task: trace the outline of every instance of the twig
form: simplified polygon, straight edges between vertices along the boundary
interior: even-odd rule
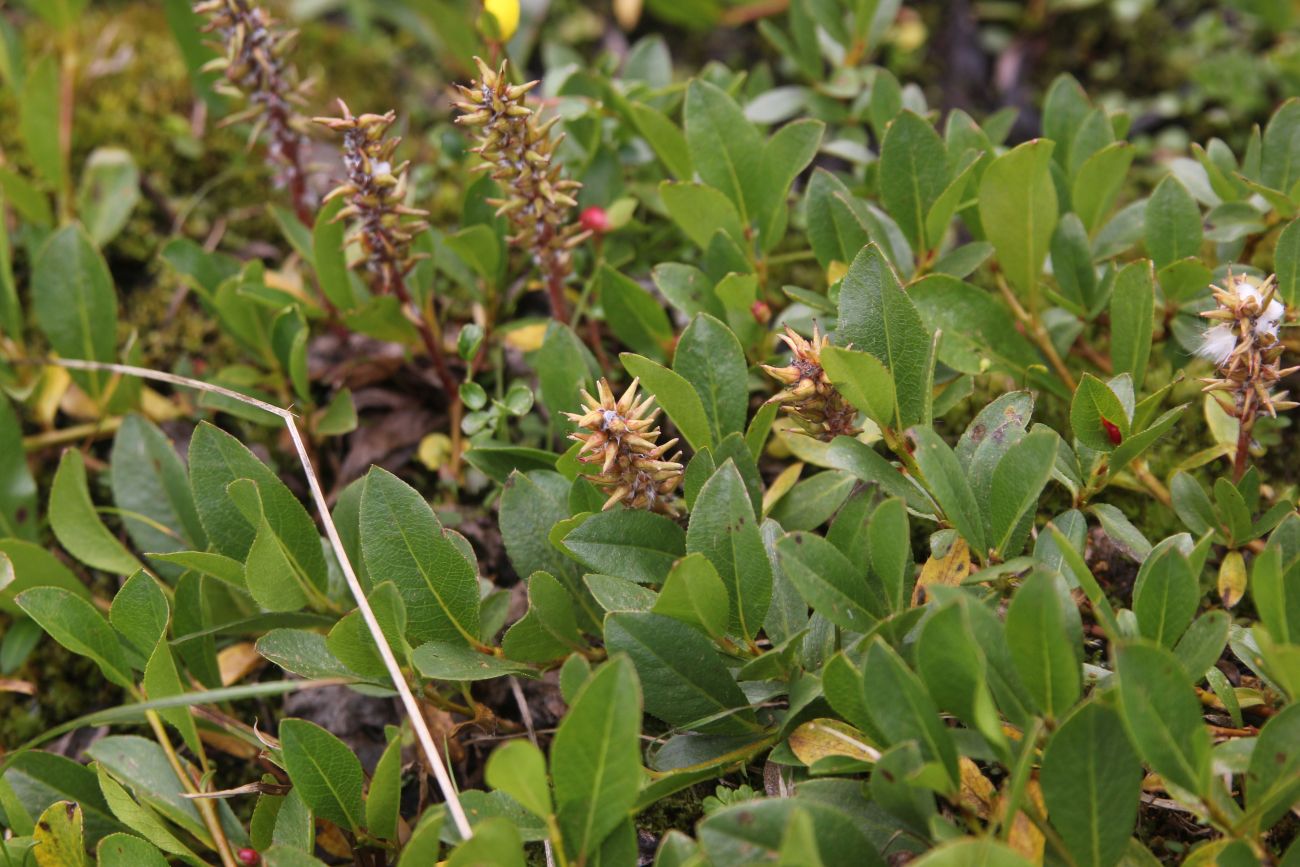
[[[186,377],[136,366],[71,359],[48,359],[46,363],[71,369],[106,371],[161,382],[223,396],[279,417],[285,424],[301,463],[321,522],[363,619],[375,643],[441,790],[453,820],[462,839],[469,839],[473,833],[448,769],[444,763],[414,695],[403,674],[392,649],[368,601],[330,514],[325,496],[292,412],[285,409],[226,388]]]
[[[1075,379],[1056,349],[1048,333],[1037,316],[1025,310],[1007,284],[1000,272],[996,277],[998,288],[1018,319],[1025,327],[1027,334],[1043,353],[1058,375],[1072,392],[1078,387]]]

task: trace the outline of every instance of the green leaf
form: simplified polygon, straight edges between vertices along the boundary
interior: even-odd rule
[[[699,397],[709,424],[714,442],[719,442],[730,433],[744,431],[747,412],[748,395],[746,387],[747,369],[743,350],[737,338],[725,324],[705,312],[694,318],[682,334],[677,344],[673,361],[673,369],[692,385]]]
[[[23,174],[18,173],[10,168],[0,167],[0,188],[6,200],[23,219],[41,228],[50,228],[55,220],[47,196]]]
[[[1057,220],[1057,197],[1049,169],[1054,143],[1047,139],[1036,139],[1020,145],[992,162],[984,171],[979,188],[979,216],[989,241],[994,245],[1000,266],[1014,289],[1036,310],[1038,303],[1038,282]]]
[[[342,311],[350,311],[357,307],[359,300],[354,293],[346,261],[345,246],[346,223],[337,219],[345,203],[341,198],[322,206],[318,214],[312,232],[312,260],[321,291],[335,307]]]
[[[794,585],[807,604],[832,623],[851,632],[866,633],[878,622],[866,583],[861,572],[834,545],[817,535],[802,532],[790,534],[779,540],[776,546],[784,574]]]
[[[50,237],[41,248],[32,267],[31,294],[35,321],[50,342],[50,347],[62,357],[102,362],[114,362],[116,349],[117,300],[111,276],[103,258],[83,229],[74,224],[64,227]],[[93,398],[102,403],[109,391],[111,375],[101,371],[71,371],[72,378]]]
[[[770,517],[787,530],[814,530],[830,519],[855,488],[857,480],[851,473],[833,470],[815,474],[798,482],[771,510]]]
[[[133,575],[122,585],[114,597],[109,614],[110,624],[146,659],[165,634],[170,617],[169,603],[166,596],[156,580],[142,569]]]
[[[317,589],[323,590],[326,584],[326,566],[319,535],[311,517],[299,501],[268,467],[232,436],[206,422],[200,424],[192,437],[188,454],[190,479],[200,519],[210,541],[220,554],[244,560],[257,535],[257,526],[241,510],[228,490],[232,482],[242,478],[255,482],[266,522],[302,574],[308,577]]]
[[[912,862],[913,867],[1029,867],[1034,863],[1021,856],[1016,850],[992,837],[955,839],[931,850],[922,857]]]
[[[970,185],[976,174],[983,151],[968,150],[962,157],[962,162],[957,164],[954,174],[941,194],[930,207],[925,219],[925,231],[930,247],[938,249],[943,242],[953,217],[963,205],[967,204],[966,198]],[[960,277],[970,272],[954,273],[964,268],[963,258],[979,256],[971,270],[993,251],[986,244],[981,256],[980,245],[968,245],[954,258],[950,259],[947,254],[933,265],[934,269],[943,272],[939,265],[954,269],[948,272]]]
[[[357,676],[329,651],[326,636],[305,629],[275,628],[265,633],[256,643],[258,653],[285,670],[303,677],[318,679],[339,677],[351,679]]]
[[[1219,659],[1227,645],[1232,624],[1230,615],[1222,610],[1210,610],[1195,619],[1185,631],[1174,647],[1174,652],[1183,663],[1193,682],[1199,682]]]
[[[659,194],[669,215],[690,240],[702,249],[707,249],[715,233],[721,231],[739,244],[746,244],[745,234],[740,215],[730,199],[716,188],[697,182],[665,182],[659,185]]]
[[[728,459],[712,476],[697,496],[689,521],[686,539],[686,552],[700,552],[711,561],[726,585],[732,608],[731,623],[744,638],[751,639],[760,628],[771,599],[772,585],[771,566],[764,549],[756,515],[742,479],[734,463]]]
[[[748,701],[708,639],[696,628],[669,617],[649,612],[616,612],[606,616],[604,634],[609,653],[625,652],[632,659],[642,686],[646,712],[673,726],[690,728],[706,733],[735,734],[751,733],[758,727]]]
[[[549,782],[547,777],[545,757],[537,746],[525,740],[514,740],[493,751],[488,760],[485,773],[486,782],[496,790],[503,791],[535,815],[547,819],[552,813],[552,802]],[[639,696],[633,695],[634,700],[639,702]]]
[[[1043,98],[1043,135],[1061,144],[1060,152],[1055,155],[1058,162],[1063,167],[1068,165],[1068,150],[1079,129],[1093,109],[1083,88],[1075,78],[1068,73],[1060,73],[1052,82]]]
[[[866,227],[854,214],[847,202],[852,196],[844,183],[825,169],[817,168],[811,175],[805,201],[809,240],[819,263],[825,271],[833,261],[848,264],[871,239]]]
[[[1097,701],[1089,701],[1075,710],[1054,733],[1044,752],[1040,781],[1049,816],[1078,865],[1091,867],[1107,867],[1118,863],[1134,830],[1140,797],[1143,771],[1116,711]]]
[[[1172,648],[1191,622],[1199,605],[1201,595],[1197,580],[1187,559],[1176,547],[1170,545],[1157,549],[1143,564],[1135,583],[1133,593],[1133,607],[1141,635],[1167,648]]]
[[[52,528],[63,547],[79,560],[94,568],[123,575],[129,575],[141,568],[140,562],[108,530],[99,518],[89,493],[84,461],[80,451],[69,450],[64,452],[55,475],[50,494],[49,515]]]
[[[941,606],[923,622],[916,645],[915,656],[916,667],[930,694],[940,709],[951,712],[981,733],[993,745],[1005,754],[1006,742],[988,685],[989,671],[984,651],[979,644],[967,611],[967,601],[959,598]]]
[[[158,848],[142,838],[124,833],[115,833],[101,840],[96,849],[98,867],[167,867],[167,861]]]
[[[1071,202],[1073,210],[1089,232],[1096,231],[1110,214],[1117,196],[1123,186],[1128,170],[1135,156],[1135,149],[1127,142],[1120,141],[1111,143],[1090,155],[1081,165],[1074,179],[1071,191]]]
[[[683,376],[642,356],[631,353],[622,353],[620,358],[625,369],[634,376],[639,377],[646,390],[655,395],[656,400],[690,446],[697,451],[712,446],[714,442],[711,423],[699,394]]]
[[[26,73],[19,102],[18,129],[29,159],[48,187],[62,190],[67,172],[60,137],[60,72],[58,54],[49,53],[40,58]]]
[[[1134,642],[1120,646],[1117,656],[1116,671],[1119,681],[1120,705],[1126,728],[1139,753],[1151,768],[1167,782],[1195,795],[1208,792],[1211,772],[1210,737],[1202,722],[1200,704],[1178,659],[1169,651],[1152,644]]]
[[[1063,604],[1073,605],[1062,578],[1042,570],[1035,570],[1024,581],[1013,598],[1006,617],[1006,635],[1012,658],[1024,684],[1039,710],[1049,717],[1061,718],[1073,705],[1081,693],[1081,665],[1070,637]]]
[[[1056,462],[1059,436],[1055,431],[1048,428],[1039,428],[1012,445],[998,462],[993,474],[990,492],[990,527],[992,534],[990,541],[1003,559],[1019,553],[1024,541],[1019,529],[1026,518],[1032,519],[1040,496],[1051,476]]]
[[[1095,451],[1108,452],[1115,450],[1117,443],[1113,442],[1104,421],[1116,428],[1121,441],[1128,440],[1130,429],[1129,416],[1119,398],[1109,385],[1091,374],[1084,373],[1075,392],[1071,405],[1070,414],[1071,426],[1075,437],[1079,442]]]
[[[683,558],[674,565],[668,574],[653,606],[652,611],[701,627],[711,638],[719,639],[724,637],[729,624],[730,603],[725,585],[711,562],[702,554],[697,552]]]
[[[184,797],[184,790],[162,748],[150,739],[133,735],[111,735],[95,742],[85,752],[118,783],[129,788],[141,804],[192,834],[206,845],[211,845],[212,839],[193,801]]]
[[[139,415],[131,414],[124,419],[114,439],[110,463],[110,481],[115,505],[123,511],[123,525],[138,549],[150,552],[169,552],[206,547],[207,541],[196,509],[185,466],[170,441],[160,429]],[[157,525],[167,528],[171,533],[163,532]]]
[[[880,192],[882,202],[915,249],[920,250],[936,246],[939,238],[927,238],[926,218],[932,206],[943,192],[948,182],[947,155],[943,141],[930,123],[909,110],[903,110],[890,122],[881,145],[879,164]]]
[[[20,593],[15,600],[20,608],[34,620],[59,643],[73,652],[90,658],[98,665],[109,681],[126,689],[134,684],[126,654],[117,634],[99,612],[86,600],[59,587],[36,587]]]
[[[1141,391],[1151,350],[1154,325],[1155,280],[1151,261],[1140,260],[1124,267],[1116,277],[1110,303],[1111,343],[1110,352],[1115,374],[1129,373],[1132,377],[1135,391]],[[1148,232],[1151,225],[1148,218]]]
[[[1295,588],[1295,566],[1284,567],[1282,550],[1276,542],[1271,542],[1253,561],[1249,585],[1250,592],[1261,621],[1274,641],[1293,644],[1300,643],[1300,593]],[[1184,477],[1199,491],[1199,486],[1189,477]]]
[[[434,641],[419,646],[411,653],[411,659],[417,670],[427,678],[446,681],[475,681],[510,675],[532,676],[535,672],[525,665],[475,650],[455,641]]]
[[[595,672],[581,687],[569,711],[561,723],[551,746],[551,763],[555,786],[556,812],[567,852],[580,863],[594,854],[608,835],[629,817],[642,781],[639,740],[642,715],[640,689],[636,670],[626,658],[614,658]]]
[[[244,583],[253,599],[268,611],[296,611],[307,605],[311,598],[312,582],[295,561],[287,546],[269,522],[266,509],[267,503],[256,483],[246,479],[236,479],[227,489],[234,498],[248,503],[256,528],[254,540],[248,551],[244,566]]]
[[[1287,224],[1278,237],[1274,255],[1274,268],[1276,272],[1278,285],[1278,293],[1288,307],[1293,307],[1300,302],[1300,220],[1295,220]]]
[[[761,173],[762,183],[755,204],[755,215],[759,221],[760,240],[764,251],[772,251],[783,239],[788,218],[785,203],[793,182],[813,160],[821,143],[825,125],[822,121],[810,118],[801,118],[784,125],[768,140],[763,148]]]
[[[1263,133],[1259,181],[1267,188],[1288,193],[1300,178],[1300,100],[1293,98],[1283,103],[1272,115]]]
[[[579,588],[577,563],[549,543],[548,535],[556,523],[569,517],[567,502],[572,483],[558,474],[550,471],[536,470],[527,473],[513,472],[502,490],[499,520],[502,539],[511,563],[518,575],[529,575],[542,571],[550,573],[572,590]]]
[[[662,360],[665,356],[665,349],[674,339],[674,330],[663,307],[653,296],[636,282],[605,264],[598,273],[600,297],[607,321],[616,336],[636,352]]]
[[[394,581],[401,593],[407,612],[410,636],[417,641],[462,641],[474,646],[479,645],[479,597],[476,571],[447,536],[427,502],[418,492],[389,472],[375,466],[368,474],[361,507],[361,535],[363,554],[369,574]]]
[[[475,828],[473,837],[455,848],[443,863],[448,867],[484,867],[489,864],[495,867],[523,867],[526,863],[523,851],[523,844],[515,823],[503,815],[484,819]],[[405,857],[401,863],[405,866]]]
[[[362,796],[363,776],[360,762],[353,750],[320,726],[302,719],[285,719],[280,724],[279,733],[286,772],[298,793],[315,814],[355,833],[364,826],[364,808]]]
[[[882,427],[898,425],[893,376],[877,357],[864,352],[832,346],[827,346],[820,354],[820,361],[828,377],[850,403]]]
[[[1161,269],[1179,259],[1198,255],[1202,240],[1202,219],[1198,205],[1186,188],[1174,175],[1170,174],[1163,179],[1148,200],[1145,212],[1145,243],[1156,268]]]
[[[1291,704],[1264,723],[1256,742],[1245,779],[1246,803],[1259,828],[1268,828],[1276,824],[1294,803],[1300,799],[1300,705]]]
[[[672,175],[679,180],[689,180],[693,175],[693,168],[685,136],[681,129],[661,112],[650,106],[640,102],[630,102],[628,107],[632,120],[638,131]]]
[[[930,427],[917,427],[912,430],[916,441],[915,459],[924,475],[925,485],[933,495],[949,521],[968,543],[972,551],[982,559],[987,551],[982,513],[965,473],[952,449]]]
[[[758,798],[710,812],[699,825],[698,835],[708,863],[714,867],[747,867],[754,864],[796,864],[805,867],[817,865],[857,865],[861,867],[882,867],[883,861],[857,821],[857,815],[835,803],[827,803],[808,797]],[[781,861],[780,856],[793,818],[805,814],[812,825],[812,838],[816,843],[815,850],[799,852],[796,861]]]
[[[763,179],[763,159],[764,143],[757,130],[745,117],[740,107],[725,91],[702,79],[693,79],[688,86],[683,113],[686,139],[693,167],[701,180],[724,193],[738,209],[742,223],[747,223],[760,213]]]
[[[572,594],[556,579],[547,572],[537,572],[528,578],[528,613],[509,628],[502,640],[502,651],[511,659],[526,662],[545,662],[560,658],[573,651],[586,647],[578,630]]]
[[[911,741],[916,741],[925,760],[938,762],[946,774],[947,791],[956,792],[959,777],[957,752],[949,732],[940,719],[938,711],[919,678],[910,670],[899,655],[878,636],[872,640],[860,668],[863,693],[868,696],[891,696],[893,700],[872,702],[867,711],[876,728],[890,745]]]
[[[119,148],[100,147],[90,153],[82,170],[77,196],[77,211],[92,241],[101,247],[118,235],[125,225],[140,198],[139,172],[129,152]]]
[[[0,399],[0,538],[17,537],[31,541],[36,540],[38,523],[36,485],[29,469],[23,444],[21,424],[7,396]]]
[[[933,332],[941,332],[937,353],[939,361],[964,373],[981,375],[993,370],[1003,371],[1020,378],[1027,376],[1028,368],[1042,363],[1039,353],[1017,329],[1009,311],[986,290],[945,274],[930,274],[908,287],[908,296],[916,306],[927,328]]]
[[[836,342],[871,354],[884,363],[895,381],[895,412],[901,429],[923,420],[928,395],[931,366],[931,338],[911,300],[903,290],[892,268],[876,245],[872,243],[858,253],[841,283]]]
[[[663,582],[676,561],[685,553],[685,532],[672,520],[662,515],[641,510],[616,509],[594,513],[563,537],[563,544],[582,564],[594,572],[622,577],[639,583],[658,584]]]

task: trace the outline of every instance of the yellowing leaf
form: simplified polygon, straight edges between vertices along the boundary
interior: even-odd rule
[[[767,515],[776,504],[790,489],[798,480],[804,466],[802,462],[796,462],[785,469],[774,480],[764,494],[762,504],[762,515]]]
[[[948,551],[941,557],[931,557],[923,566],[912,596],[912,605],[921,604],[928,586],[936,584],[950,586],[960,585],[971,573],[972,563],[968,546],[964,539],[957,537]]]
[[[451,439],[444,433],[430,433],[421,439],[417,452],[417,458],[426,468],[436,471],[448,463],[451,452]]]
[[[827,267],[827,278],[828,284],[834,284],[843,278],[848,271],[848,264],[838,260],[832,260]]]
[[[822,718],[810,721],[801,725],[790,734],[788,741],[791,750],[799,760],[810,766],[821,759],[833,756],[842,756],[864,762],[873,763],[880,758],[880,753],[869,741],[866,735],[849,725],[838,720]]]
[[[994,786],[971,759],[961,755],[959,759],[960,785],[960,796],[962,805],[969,811],[984,819],[989,818],[997,801],[997,794]]]
[[[507,345],[523,352],[530,352],[541,348],[546,332],[548,323],[543,322],[512,329],[506,334],[504,340]]]
[[[1042,863],[1045,840],[1043,835],[1024,812],[1017,812],[1012,823],[1007,842],[1016,852],[1035,864]],[[1030,779],[1026,787],[1024,797],[1035,805],[1037,811],[1041,816],[1046,814],[1041,788],[1037,780]],[[999,804],[999,814],[1005,810],[1005,793]]]
[[[256,651],[255,646],[252,642],[239,642],[224,649],[218,653],[218,665],[223,686],[230,686],[241,681],[251,673],[264,664],[266,660]]]
[[[1247,573],[1243,557],[1240,552],[1234,550],[1227,553],[1220,567],[1218,575],[1218,593],[1225,608],[1232,608],[1243,597],[1247,584]]]

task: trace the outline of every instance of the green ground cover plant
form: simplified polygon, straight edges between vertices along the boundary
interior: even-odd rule
[[[1130,865],[1300,865],[1300,539],[1292,414],[1300,295],[1300,21],[1287,1],[923,3],[847,0],[539,3],[24,0],[0,14],[0,313],[0,865],[562,865]]]

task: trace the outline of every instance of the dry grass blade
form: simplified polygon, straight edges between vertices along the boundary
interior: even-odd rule
[[[307,480],[318,515],[362,617],[379,651],[392,682],[400,697],[420,744],[433,771],[450,813],[462,838],[468,839],[472,832],[448,768],[444,763],[414,695],[402,674],[400,667],[365,595],[330,514],[327,502],[296,423],[296,416],[288,410],[223,387],[172,374],[134,366],[69,359],[50,359],[47,363],[73,369],[106,371],[165,383],[223,396],[270,413],[282,419],[290,435]]]

